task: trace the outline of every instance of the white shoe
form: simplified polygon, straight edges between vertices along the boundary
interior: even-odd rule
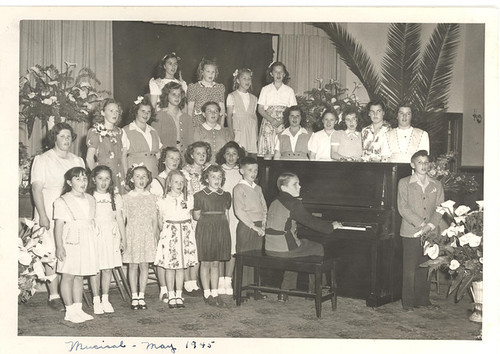
[[[233,295],[233,290],[231,282],[231,279],[225,279],[225,293],[228,295]]]
[[[76,313],[68,313],[68,311],[67,310],[64,319],[66,321],[68,321],[74,323],[82,323],[86,321],[86,320],[81,317]]]
[[[112,305],[109,301],[108,301],[100,303],[102,304],[102,308],[104,313],[114,313],[114,309]]]
[[[81,309],[79,309],[74,313],[83,319],[85,321],[94,319],[94,317],[86,313]]]
[[[103,309],[103,303],[99,302],[94,302],[93,307],[94,314],[104,314],[105,311]]]

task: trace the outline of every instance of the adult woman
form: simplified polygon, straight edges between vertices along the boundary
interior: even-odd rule
[[[286,109],[284,113],[284,124],[286,128],[282,133],[277,136],[276,144],[274,150],[274,159],[281,159],[290,160],[295,159],[304,160],[308,160],[308,143],[311,136],[307,130],[302,125],[305,120],[305,114],[299,106],[295,105]]]
[[[165,55],[160,62],[153,77],[149,80],[150,98],[154,109],[156,109],[159,102],[159,97],[160,97],[162,88],[169,82],[175,82],[181,84],[183,90],[187,93],[187,86],[186,82],[182,80],[181,72],[179,62],[182,59],[174,52]],[[183,108],[183,112],[187,112],[185,108]]]
[[[146,123],[150,120],[153,109],[151,103],[143,98],[139,97],[132,108],[131,115],[135,120],[123,128],[122,142],[123,146],[122,163],[128,169],[134,164],[143,163],[152,174],[153,179],[158,175],[158,159],[160,156],[160,150],[162,146],[159,136],[155,129]]]
[[[70,169],[74,167],[85,167],[83,159],[75,155],[69,151],[76,136],[71,126],[66,123],[57,123],[50,131],[48,137],[50,149],[44,153],[35,157],[31,171],[31,182],[34,202],[35,204],[35,220],[39,225],[47,230],[41,237],[42,242],[49,252],[49,262],[45,264],[45,270],[47,275],[51,275],[55,273],[55,243],[54,234],[53,203],[61,194],[64,184],[64,174]],[[58,289],[59,281],[59,277],[48,283],[49,299],[48,303],[50,307],[56,310],[64,310],[64,306],[60,298]]]
[[[368,103],[367,107],[369,116],[372,122],[369,126],[363,128],[361,132],[362,140],[363,160],[368,161],[381,161],[381,157],[382,143],[386,133],[391,130],[391,126],[388,122],[384,120],[385,110],[385,105],[383,101],[379,100],[375,100]]]
[[[331,138],[331,157],[333,160],[350,161],[357,161],[361,159],[362,153],[362,146],[361,135],[359,131],[357,131],[358,123],[358,112],[353,108],[347,108],[343,113],[346,126],[346,130],[338,130],[333,132]]]

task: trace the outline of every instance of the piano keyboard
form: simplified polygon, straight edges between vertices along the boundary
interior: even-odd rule
[[[356,225],[344,225],[343,223],[343,225],[337,228],[337,230],[349,230],[362,231],[366,231],[367,229],[367,227],[366,226]]]

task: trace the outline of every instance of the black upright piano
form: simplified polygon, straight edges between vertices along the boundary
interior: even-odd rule
[[[301,187],[301,197],[305,207],[316,216],[329,221],[341,221],[345,228],[336,230],[330,235],[320,234],[304,227],[298,227],[299,237],[306,238],[322,243],[325,249],[325,257],[341,257],[337,271],[338,294],[345,297],[365,299],[367,307],[375,307],[401,299],[402,280],[402,249],[399,234],[401,218],[397,210],[397,188],[399,179],[411,174],[410,164],[315,161],[271,160],[259,159],[259,181],[268,205],[274,200],[278,193],[276,184],[277,178],[282,172],[293,172],[299,176]]]

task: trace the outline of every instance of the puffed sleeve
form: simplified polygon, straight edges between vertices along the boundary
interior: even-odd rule
[[[231,93],[227,96],[226,105],[227,106],[234,106],[235,102],[234,104],[234,98],[232,93]]]
[[[66,203],[60,196],[54,203],[54,207],[53,220],[58,219],[68,221],[72,220],[72,218],[70,212]]]
[[[161,90],[156,82],[154,78],[151,78],[149,82],[149,86],[150,94],[155,95],[161,95]]]
[[[95,128],[90,128],[87,135],[87,147],[97,149],[100,141],[101,140],[100,137]]]
[[[297,105],[296,97],[295,94],[294,90],[290,87],[290,94],[289,98],[288,107],[290,107],[296,105]]]
[[[197,211],[202,209],[203,204],[202,201],[202,194],[200,193],[205,193],[202,191],[200,191],[194,194],[194,201],[193,210]]]
[[[219,84],[216,89],[217,89],[216,95],[217,97],[217,102],[224,102],[225,86],[223,84]]]
[[[46,179],[46,170],[48,167],[44,155],[37,155],[34,159],[31,170],[31,183],[38,182],[43,186],[45,185]]]
[[[193,196],[188,194],[187,199],[187,206],[188,210],[192,210],[194,206],[194,200]]]

